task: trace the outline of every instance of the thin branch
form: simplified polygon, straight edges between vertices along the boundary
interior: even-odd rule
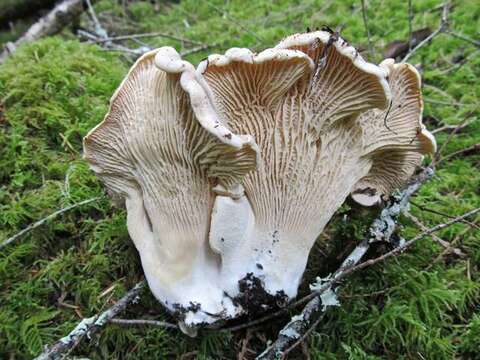
[[[408,51],[411,51],[412,41],[412,37],[413,31],[412,27],[413,15],[413,11],[412,0],[408,0],[408,16],[409,32]]]
[[[411,201],[410,203],[415,206],[419,208],[420,210],[428,212],[442,216],[452,219],[456,217],[455,216],[436,210],[428,208],[415,202]],[[466,220],[462,220],[462,222],[470,226],[479,230],[480,230],[480,227],[474,223]]]
[[[452,131],[459,132],[473,123],[474,120],[472,120],[466,122],[460,126],[456,125],[448,125],[448,124],[438,128],[432,130],[431,133],[434,134],[441,132],[448,132]]]
[[[465,254],[459,249],[451,246],[449,242],[442,239],[433,233],[431,236],[434,241],[436,242],[445,249],[448,249],[448,251],[453,253],[458,256],[465,256]],[[427,231],[428,229],[419,219],[409,212],[407,211],[403,214],[408,218],[419,228],[423,231]]]
[[[366,32],[368,40],[368,44],[370,56],[374,57],[374,52],[370,34],[368,23],[368,18],[366,12],[365,0],[361,0],[362,10],[362,14],[364,25]]]
[[[91,198],[71,205],[56,211],[49,215],[31,224],[19,232],[4,241],[0,245],[0,249],[8,245],[24,235],[28,232],[42,225],[52,219],[68,211],[81,206],[97,201],[103,197],[94,197],[96,198]]]
[[[106,39],[99,39],[94,42],[101,43],[111,41],[117,41],[137,39],[144,38],[161,37],[170,39],[194,45],[205,45],[200,42],[195,41],[190,39],[180,37],[168,34],[161,32],[152,32],[148,33],[134,34],[129,35],[125,35],[110,37]]]
[[[4,62],[13,52],[15,52],[19,45],[32,42],[46,36],[55,34],[61,31],[66,26],[69,24],[83,12],[83,0],[64,0],[52,9],[48,14],[41,18],[35,23],[17,40],[14,43],[10,42],[5,45],[5,49],[0,53],[0,64]]]
[[[450,30],[447,30],[446,32],[456,38],[460,39],[473,45],[477,47],[480,47],[480,41],[469,38],[462,34],[457,33]]]
[[[459,150],[449,154],[447,156],[443,157],[437,161],[437,165],[444,161],[448,160],[454,157],[462,155],[467,155],[478,154],[480,151],[480,142],[469,147],[462,149]]]
[[[94,9],[92,5],[91,0],[85,0],[88,8],[88,12],[94,24],[95,28],[95,33],[100,37],[104,39],[108,39],[108,34],[99,21],[97,17]]]
[[[448,27],[448,15],[450,7],[450,5],[448,1],[443,4],[443,8],[441,20],[439,27],[426,38],[422,41],[415,47],[407,53],[405,57],[403,58],[402,62],[406,62],[412,55],[422,47],[424,46],[439,34],[446,31]]]
[[[452,107],[457,107],[468,106],[468,104],[466,104],[455,101],[450,102],[446,101],[438,100],[427,98],[424,99],[425,102],[434,104],[447,106]]]
[[[180,54],[182,57],[185,56],[205,50],[209,49],[210,48],[218,46],[215,42],[214,44],[203,44],[199,46],[189,49],[187,49],[181,52]]]
[[[86,335],[89,337],[100,329],[114,318],[118,314],[124,310],[128,305],[136,300],[141,290],[145,286],[145,281],[140,281],[117,302],[112,307],[101,313],[88,318],[83,319],[68,335],[62,338],[52,345],[46,348],[43,353],[38,356],[35,360],[57,359],[63,358],[63,354],[70,352],[74,348],[75,348]]]
[[[250,34],[257,39],[260,43],[264,44],[264,39],[258,35],[258,34],[245,26],[238,21],[229,14],[226,12],[224,12],[218,8],[218,7],[211,3],[207,1],[206,4],[214,10],[224,17],[228,18],[228,20],[239,27],[246,32]]]
[[[96,43],[100,43],[106,50],[111,51],[115,51],[122,52],[134,55],[136,58],[152,50],[153,49],[147,46],[143,46],[133,49],[124,46],[119,44],[116,44],[110,41],[105,41],[108,39],[103,39],[96,35],[87,31],[79,29],[77,32],[78,35],[91,41]],[[217,44],[201,44],[203,45],[190,49],[188,49],[180,53],[181,56],[185,56],[217,46]]]
[[[155,326],[159,327],[166,328],[178,329],[178,325],[162,321],[146,319],[116,319],[114,318],[110,320],[110,323],[114,324],[130,326],[134,325],[135,326],[145,326],[143,325]]]
[[[432,227],[411,239],[400,246],[374,259],[370,259],[346,271],[346,275],[359,270],[373,265],[400,254],[413,245],[417,241],[438,231],[457,223],[461,222],[466,219],[480,212],[480,208],[477,208],[470,211],[447,222],[439,224],[433,227]]]
[[[293,344],[288,348],[284,350],[282,354],[282,358],[284,358],[293,350],[304,341],[307,339],[310,334],[314,331],[317,326],[323,319],[326,313],[327,312],[323,312],[315,321],[309,329]]]
[[[434,165],[440,160],[442,151],[443,151],[452,139],[454,135],[458,132],[460,128],[466,124],[470,117],[466,116],[449,135],[445,141],[442,145],[437,151],[434,157],[433,156],[432,164],[434,164]]]

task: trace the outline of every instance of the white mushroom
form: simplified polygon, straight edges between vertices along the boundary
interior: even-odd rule
[[[263,296],[265,302],[294,297],[306,264],[311,247],[329,220],[350,193],[358,188],[381,163],[377,155],[381,147],[385,158],[399,156],[395,148],[405,148],[412,163],[418,164],[422,153],[432,149],[406,144],[403,136],[388,137],[383,145],[376,142],[374,137],[367,137],[369,124],[358,115],[376,108],[387,110],[390,100],[390,89],[387,81],[388,67],[381,67],[365,62],[357,52],[342,39],[324,31],[294,35],[287,38],[274,49],[268,50],[268,58],[262,54],[247,56],[237,50],[222,55],[213,55],[197,67],[197,75],[203,76],[211,91],[214,105],[222,121],[235,131],[252,135],[259,147],[260,159],[257,170],[247,174],[244,180],[245,198],[234,199],[224,196],[216,196],[210,232],[210,245],[222,255],[221,279],[223,288],[245,306],[249,296],[248,292],[231,279],[237,279],[241,285],[246,283],[255,288],[262,287],[267,291]],[[283,68],[282,56],[274,55],[287,50],[307,54],[313,61],[313,68],[292,83],[286,81],[292,77]],[[422,108],[416,108],[416,123],[399,116],[398,120],[408,131],[408,135],[416,131]],[[392,158],[392,171],[402,172],[398,165]],[[407,179],[403,177],[393,185],[398,186]],[[399,98],[394,101],[405,101]]]
[[[385,61],[379,66],[367,62],[342,39],[326,31],[292,35],[273,48],[256,54],[247,49],[232,48],[223,55],[211,55],[196,68],[181,58],[173,48],[165,47],[145,55],[137,61],[111,100],[111,108],[104,121],[88,134],[84,141],[85,157],[110,191],[121,199],[125,199],[129,232],[139,252],[148,282],[153,293],[170,310],[179,311],[186,326],[230,318],[245,312],[260,310],[295,296],[313,244],[327,223],[349,194],[362,205],[372,205],[406,181],[425,153],[434,151],[434,140],[421,123],[422,106],[418,73],[409,65]]]
[[[214,195],[211,190],[217,180],[229,185],[236,182],[237,193],[241,188],[239,182],[244,173],[254,168],[256,163],[255,145],[250,137],[236,135],[224,126],[206,125],[207,131],[203,128],[194,115],[190,103],[201,104],[204,111],[208,111],[208,97],[196,81],[193,65],[181,60],[173,48],[163,48],[144,55],[135,63],[127,76],[111,99],[111,107],[103,122],[91,131],[84,140],[84,156],[112,194],[125,199],[129,233],[139,253],[150,288],[157,298],[168,308],[183,314],[187,323],[213,322],[217,313],[231,316],[237,312],[230,300],[226,298],[218,283],[219,256],[214,253],[206,243]]]

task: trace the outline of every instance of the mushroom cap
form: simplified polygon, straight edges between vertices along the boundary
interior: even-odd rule
[[[236,203],[220,196],[216,197],[210,232],[210,244],[222,257],[222,278],[226,282],[236,279],[240,280],[247,274],[252,273],[263,281],[265,289],[271,296],[282,290],[289,297],[294,296],[306,263],[311,246],[328,221],[349,194],[357,181],[368,174],[371,164],[370,159],[361,157],[363,150],[363,139],[359,116],[362,112],[375,108],[386,108],[391,98],[385,69],[365,62],[354,50],[340,39],[330,43],[326,32],[290,36],[276,47],[257,54],[245,49],[232,49],[221,55],[211,55],[197,67],[197,76],[202,78],[208,88],[217,117],[235,132],[251,134],[258,145],[259,157],[257,169],[245,175],[243,184],[248,202],[238,199]],[[234,230],[225,224],[228,220],[239,227]]]
[[[364,149],[364,156],[370,158],[373,163],[370,172],[356,184],[352,192],[352,197],[355,201],[364,206],[369,206],[379,203],[382,197],[389,194],[395,189],[400,187],[413,175],[415,168],[421,164],[422,159],[424,154],[433,154],[436,150],[436,143],[433,136],[422,123],[423,102],[421,92],[421,80],[420,75],[413,65],[403,63],[395,64],[393,59],[386,59],[379,65],[388,72],[388,80],[392,96],[391,103],[386,111],[371,110],[364,113],[359,117],[364,131],[365,144]]]
[[[210,314],[225,311],[225,307],[231,307],[217,283],[218,263],[219,259],[206,244],[211,209],[214,196],[212,189],[217,180],[215,175],[225,173],[235,182],[256,165],[256,155],[251,143],[241,138],[238,144],[218,137],[217,133],[205,129],[195,115],[190,94],[183,89],[199,88],[196,101],[209,103],[196,79],[193,66],[179,58],[173,48],[162,48],[146,54],[136,61],[126,77],[111,99],[110,109],[103,122],[90,131],[84,140],[84,157],[112,194],[126,201],[127,213],[127,224],[130,235],[140,255],[147,280],[155,296],[170,309],[187,308],[191,302],[202,304],[202,311],[191,312],[189,322],[214,321]],[[206,281],[200,282],[199,278],[204,276]]]

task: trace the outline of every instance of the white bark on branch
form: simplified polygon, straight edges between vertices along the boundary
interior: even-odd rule
[[[52,345],[46,348],[42,354],[35,358],[35,360],[50,360],[63,358],[65,353],[67,353],[77,346],[82,339],[87,335],[89,337],[100,329],[126,308],[128,305],[136,300],[141,290],[145,284],[145,280],[138,283],[130,290],[117,302],[113,306],[101,313],[88,318],[83,319],[68,335],[62,338]]]
[[[0,65],[4,62],[8,56],[15,52],[20,44],[32,42],[46,36],[55,34],[61,31],[65,26],[69,24],[82,13],[84,9],[83,4],[83,0],[64,0],[52,9],[48,14],[41,18],[26,31],[18,40],[13,43],[10,42],[5,45],[5,48],[0,55]]]

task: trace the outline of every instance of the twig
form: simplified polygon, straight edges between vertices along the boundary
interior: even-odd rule
[[[450,30],[447,30],[446,32],[456,38],[460,39],[473,45],[477,47],[480,47],[480,41],[469,38],[462,34],[457,33]]]
[[[15,52],[20,44],[32,42],[42,37],[55,34],[61,31],[65,26],[69,24],[83,12],[83,0],[64,0],[52,9],[48,14],[41,18],[35,23],[17,40],[13,43],[10,42],[5,45],[5,48],[0,55],[0,64],[4,62],[8,56]]]
[[[444,249],[448,249],[449,252],[453,252],[455,255],[460,256],[465,256],[465,254],[459,249],[451,246],[449,242],[442,239],[433,233],[431,236],[433,240],[443,247]],[[427,231],[428,229],[419,219],[409,212],[407,211],[403,214],[408,218],[419,228],[423,231]]]
[[[315,329],[320,322],[321,321],[322,321],[326,313],[327,312],[323,312],[315,321],[309,329],[293,344],[288,348],[283,351],[282,358],[285,358],[288,354],[289,353],[299,345],[305,341],[308,337]]]
[[[412,201],[410,203],[415,206],[419,208],[420,210],[428,212],[442,216],[452,219],[456,217],[445,213],[441,212],[437,210],[431,209]],[[466,220],[462,220],[462,222],[470,226],[479,230],[480,230],[480,227],[474,223]]]
[[[396,227],[396,221],[403,210],[408,209],[409,199],[420,187],[424,183],[433,176],[433,168],[426,168],[420,174],[413,178],[410,182],[398,195],[394,196],[387,206],[383,209],[381,213],[374,221],[371,226],[368,234],[365,238],[350,254],[335,273],[325,279],[318,279],[316,284],[312,287],[313,292],[299,301],[309,301],[299,316],[294,316],[290,322],[281,330],[276,341],[261,354],[257,358],[257,360],[264,360],[275,359],[284,355],[285,349],[289,348],[317,323],[315,319],[323,315],[328,308],[335,304],[335,293],[331,288],[354,269],[368,250],[371,243],[379,241],[389,241]],[[401,242],[398,246],[402,246]]]
[[[384,294],[388,291],[404,287],[409,281],[405,281],[392,287],[364,294],[342,295],[347,298],[362,297],[369,297],[376,296]],[[412,278],[415,278],[419,276],[423,273],[428,271],[438,262],[446,255],[451,252],[451,249],[444,249],[441,254],[438,255],[434,260],[429,262],[428,266],[427,266],[422,270],[415,273]],[[466,232],[470,230],[470,228],[466,228],[465,230],[459,232],[455,237],[450,243],[450,246],[454,246],[458,241]],[[464,218],[458,222],[463,222],[467,223],[474,228],[479,226],[472,222],[467,222]]]
[[[440,26],[426,38],[422,41],[415,47],[409,51],[403,59],[402,62],[406,62],[413,54],[439,34],[446,31],[448,27],[448,15],[450,7],[449,3],[448,1],[443,4],[443,8]]]
[[[466,122],[462,125],[461,126],[455,125],[448,125],[448,124],[438,128],[432,130],[431,133],[434,134],[445,131],[446,132],[452,131],[454,130],[457,132],[459,132],[473,123],[473,120]]]
[[[85,0],[87,4],[88,8],[89,15],[93,22],[95,27],[95,33],[100,37],[104,39],[108,39],[108,34],[99,21],[97,17],[94,9],[92,5],[91,0]]]
[[[110,323],[114,324],[132,326],[130,325],[140,326],[147,325],[160,327],[167,328],[178,329],[178,325],[162,321],[146,319],[116,319],[114,318],[110,320]]]
[[[126,53],[134,55],[136,58],[152,50],[149,46],[143,46],[133,49],[126,47],[122,45],[107,41],[97,36],[97,35],[81,29],[80,28],[77,32],[78,35],[83,37],[91,41],[96,43],[100,43],[104,46],[106,50],[111,51],[117,51]],[[194,48],[186,50],[180,53],[183,56],[189,55],[197,52],[205,50],[211,47],[217,46],[217,44],[201,44],[203,45]]]
[[[478,55],[478,53],[480,49],[476,49],[473,51],[464,58],[457,63],[450,67],[445,69],[439,70],[439,75],[443,75],[443,76],[449,73],[457,71],[463,66],[472,58]]]
[[[117,41],[137,39],[143,38],[160,37],[166,38],[194,45],[203,45],[202,43],[192,40],[168,34],[161,32],[149,32],[151,33],[134,34],[128,35],[124,35],[112,37],[108,37],[107,39],[99,39],[94,42],[101,43],[111,41]]]
[[[143,46],[135,49],[131,49],[119,44],[115,44],[107,41],[102,44],[107,50],[125,52],[136,56],[140,56],[147,52],[152,50],[151,48]],[[93,42],[97,42],[101,40],[107,40],[100,37],[96,34],[80,29],[77,32],[78,35],[83,37]]]
[[[437,151],[435,155],[432,160],[432,164],[434,165],[440,160],[442,151],[449,143],[453,137],[459,130],[465,124],[466,124],[469,118],[467,115],[457,126],[449,135],[445,141],[442,145]]]
[[[260,43],[264,43],[264,39],[261,37],[256,33],[239,22],[234,18],[226,12],[223,12],[213,4],[207,1],[207,5],[224,17],[226,17],[234,24],[240,27],[241,29],[250,34],[257,39]]]
[[[85,335],[90,336],[96,332],[115,317],[118,314],[124,310],[128,305],[136,300],[141,290],[145,284],[145,281],[140,281],[117,302],[112,307],[101,313],[88,318],[83,319],[68,335],[62,338],[52,345],[46,348],[42,354],[38,356],[35,360],[57,359],[63,358],[62,354],[67,353],[77,346]]]
[[[413,13],[412,0],[408,0],[408,14],[409,32],[408,51],[411,51],[412,44],[412,40],[413,28],[412,30]]]
[[[461,222],[466,219],[480,212],[480,208],[477,208],[470,211],[447,222],[439,224],[435,226],[430,228],[401,245],[394,249],[374,259],[370,259],[346,271],[346,275],[359,270],[370,266],[383,261],[389,258],[401,253],[411,246],[416,242],[421,239],[438,231],[457,223]]]
[[[453,107],[459,107],[466,106],[469,104],[466,104],[455,101],[450,102],[446,101],[438,100],[427,98],[425,98],[424,101],[428,103]]]
[[[71,205],[56,211],[49,215],[31,224],[19,232],[4,241],[0,245],[0,249],[8,245],[16,240],[28,232],[42,225],[48,221],[68,211],[86,204],[91,203],[102,198],[100,197],[94,197],[96,198],[91,198]]]
[[[367,34],[368,42],[369,52],[371,56],[374,56],[373,46],[372,43],[369,29],[368,24],[368,19],[366,13],[366,11],[365,0],[361,0],[362,10],[362,15],[365,29]]]
[[[209,49],[210,48],[215,47],[218,45],[215,43],[213,44],[203,44],[199,46],[189,49],[183,51],[179,54],[183,57],[184,56],[190,55],[194,53]]]
[[[437,165],[444,161],[460,155],[469,155],[473,154],[478,153],[480,152],[480,142],[469,147],[453,152],[442,158],[437,161]]]

